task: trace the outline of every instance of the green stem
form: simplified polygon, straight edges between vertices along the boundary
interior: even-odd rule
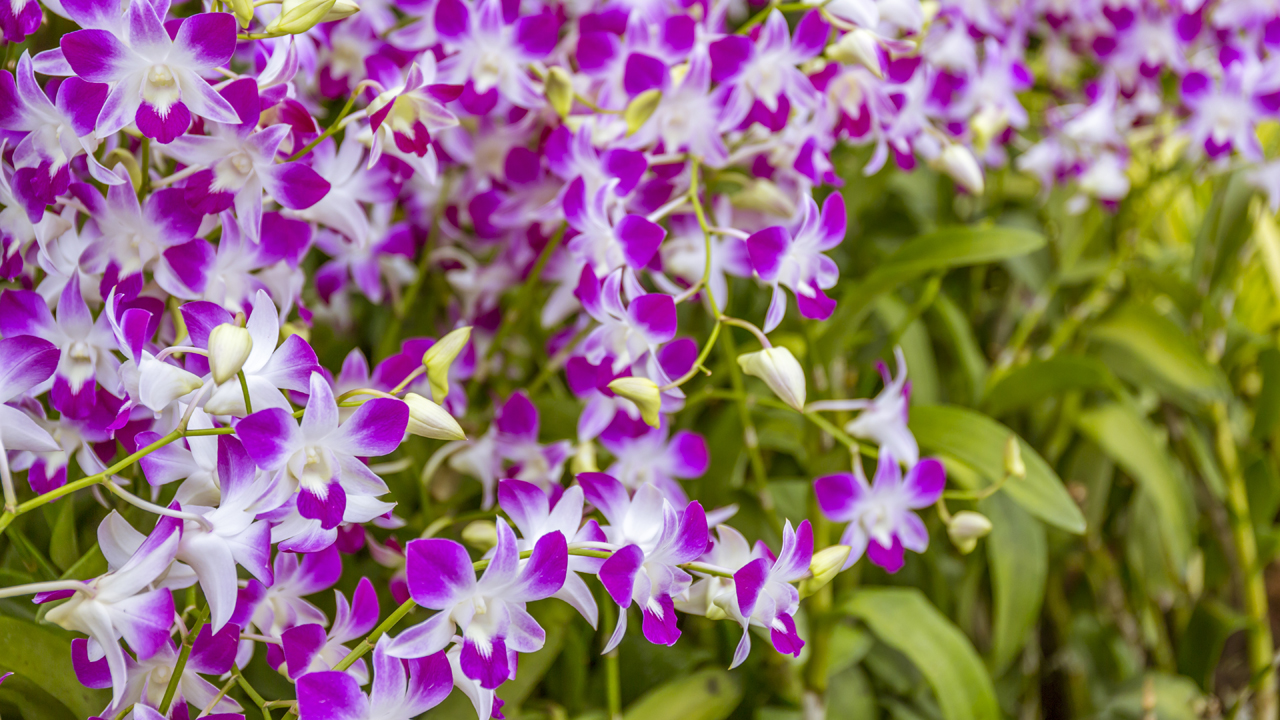
[[[178,658],[168,682],[159,709],[161,715],[167,717],[169,708],[174,698],[194,644],[196,638],[205,624],[209,614],[209,609],[207,605],[199,611],[195,624],[184,640]]]
[[[736,399],[737,410],[743,430],[743,440],[748,456],[757,498],[770,526],[776,530],[780,530],[782,526],[776,513],[775,506],[768,482],[767,470],[759,447],[758,436],[746,399],[744,378],[737,362],[737,349],[731,332],[725,332],[723,336],[723,346],[725,357],[725,363],[729,369],[730,380]]]
[[[609,720],[622,720],[621,705],[620,668],[618,648],[615,647],[604,655],[606,678],[606,699],[608,716]],[[616,616],[618,612],[624,612],[628,610],[615,607],[612,603],[606,602],[604,607],[607,623],[605,627],[616,624]]]
[[[82,478],[20,504],[13,512],[7,511],[0,515],[0,533],[3,533],[16,517],[55,500],[80,490],[100,483],[135,463],[143,457],[185,436],[200,436],[230,434],[234,433],[234,428],[215,428],[199,430],[175,430],[133,453],[99,473]]]
[[[150,139],[146,137],[142,137],[140,143],[140,174],[141,180],[137,189],[137,193],[140,198],[146,196],[150,189]]]
[[[1255,696],[1255,718],[1275,718],[1280,710],[1277,700],[1277,679],[1273,662],[1274,652],[1269,620],[1268,598],[1263,569],[1258,559],[1257,544],[1251,517],[1245,480],[1240,465],[1235,441],[1229,426],[1225,404],[1219,401],[1212,407],[1216,428],[1216,439],[1227,486],[1227,504],[1230,510],[1231,530],[1242,576],[1244,609],[1251,622],[1248,631],[1248,656]]]
[[[379,638],[388,632],[402,619],[418,605],[411,599],[401,604],[385,621],[378,626],[334,667],[334,670],[341,671],[346,670],[363,655],[372,650]]]
[[[246,411],[246,415],[253,413],[252,405],[246,377],[242,369],[237,373],[241,387]]]
[[[240,669],[233,664],[231,672],[240,686],[261,711],[265,720],[273,720],[270,711],[266,706],[266,701],[241,674]]]

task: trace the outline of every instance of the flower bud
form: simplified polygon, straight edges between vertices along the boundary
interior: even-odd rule
[[[942,171],[950,175],[955,182],[968,192],[974,195],[983,195],[985,187],[983,172],[972,152],[965,146],[953,143],[947,146],[936,161],[936,166]]]
[[[208,363],[215,383],[221,385],[236,376],[241,370],[253,347],[253,338],[245,327],[224,323],[213,328],[208,337]]]
[[[320,22],[328,22],[345,18],[357,13],[360,9],[359,5],[353,0],[337,0],[334,5]]]
[[[838,41],[827,48],[826,55],[829,59],[846,64],[860,64],[864,66],[879,78],[883,78],[880,60],[877,50],[877,43],[874,33],[862,28],[858,28],[844,34]]]
[[[558,65],[549,68],[545,84],[545,93],[550,105],[562,118],[568,116],[572,108],[574,100],[574,92],[570,76],[566,70]]]
[[[634,134],[648,121],[658,106],[662,98],[661,90],[651,89],[636,96],[629,104],[623,113],[627,128],[627,136]]]
[[[488,520],[476,520],[464,527],[461,533],[462,539],[469,545],[483,552],[490,550],[497,545],[497,535],[495,522]]]
[[[469,341],[471,327],[467,326],[451,331],[429,348],[424,355],[422,361],[427,371],[433,398],[437,403],[442,402],[448,396],[448,376],[451,365]]]
[[[596,450],[593,442],[587,441],[578,445],[574,454],[571,460],[571,471],[574,475],[585,472],[598,472],[599,470],[596,459]]]
[[[837,574],[843,569],[851,551],[851,547],[844,545],[833,545],[813,554],[810,565],[811,577],[805,579],[800,583],[799,591],[802,598],[811,595],[832,581]]]
[[[762,379],[779,398],[789,406],[798,411],[803,412],[806,398],[806,382],[803,370],[791,351],[784,347],[778,346],[756,352],[744,354],[738,357],[738,362],[744,373]]]
[[[952,542],[962,554],[968,554],[974,550],[979,539],[989,534],[993,525],[987,517],[977,512],[967,510],[956,513],[948,524],[947,529],[948,535]]]
[[[334,7],[336,0],[284,0],[281,13],[265,30],[270,33],[300,34],[309,30],[322,21],[325,17]]]
[[[659,427],[661,402],[661,392],[657,385],[652,380],[642,377],[629,376],[618,378],[609,383],[608,388],[614,393],[635,403],[640,410],[643,420],[650,426],[655,428]]]
[[[409,433],[427,438],[445,440],[465,440],[465,434],[458,423],[443,407],[416,393],[407,393],[403,401],[409,406],[410,414],[407,429]]]
[[[1020,443],[1016,435],[1010,435],[1005,445],[1004,452],[1004,467],[1005,471],[1011,478],[1022,479],[1026,477],[1026,468],[1022,456],[1020,448]]]
[[[253,0],[228,0],[228,5],[236,17],[242,29],[247,29],[254,17],[254,9]]]

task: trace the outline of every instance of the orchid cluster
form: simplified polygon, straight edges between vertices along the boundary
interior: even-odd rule
[[[172,5],[166,0],[18,0],[0,5],[8,68],[0,74],[0,429],[1,531],[26,513],[85,489],[110,510],[96,532],[107,572],[0,589],[0,596],[35,594],[46,620],[80,634],[71,651],[82,684],[112,691],[101,717],[145,719],[243,711],[227,694],[258,652],[296,686],[296,700],[276,700],[303,720],[417,717],[458,687],[483,719],[502,716],[497,690],[547,638],[526,604],[557,597],[593,626],[615,617],[604,652],[615,653],[635,614],[649,643],[674,645],[683,614],[731,621],[743,629],[732,665],[746,661],[756,631],[784,655],[800,655],[799,601],[863,558],[893,573],[930,541],[920,510],[940,503],[947,477],[941,461],[923,456],[907,424],[911,388],[901,352],[876,398],[806,400],[806,370],[786,346],[769,341],[793,303],[802,319],[831,318],[847,215],[831,155],[841,143],[871,148],[863,172],[928,163],[980,196],[985,172],[1008,165],[1109,204],[1124,198],[1138,162],[1159,148],[1253,168],[1253,178],[1280,205],[1280,169],[1266,163],[1255,130],[1280,114],[1280,12],[1247,2],[942,2],[846,0],[753,7],[741,1],[572,3],[483,0],[298,0]],[[776,519],[775,548],[729,527],[738,507],[704,508],[685,488],[711,467],[707,441],[677,420],[724,326],[749,330],[761,345],[730,368],[763,381],[779,406],[820,424],[851,451],[851,472],[818,477],[812,487],[823,518]],[[472,482],[479,521],[460,544],[424,512],[409,518],[384,478],[414,464],[425,490],[438,471]],[[377,589],[366,577],[330,618],[307,598],[336,585],[346,556],[366,551],[395,572],[389,591],[402,604],[381,624]],[[376,363],[355,347],[336,369],[323,366],[311,335],[356,327],[376,304],[395,309]],[[575,401],[576,427],[547,442],[533,390],[560,380]],[[769,293],[754,319],[727,316],[731,283]],[[964,550],[991,527],[939,508],[952,538]],[[838,544],[816,549],[812,521],[847,523]],[[1024,100],[1048,91],[1047,126],[1032,129]],[[861,455],[878,457],[870,482]],[[433,614],[396,625],[420,607]],[[842,431],[820,413],[842,413]]]

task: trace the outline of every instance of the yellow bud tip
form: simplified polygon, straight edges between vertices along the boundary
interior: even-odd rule
[[[1010,435],[1005,445],[1004,452],[1004,469],[1012,478],[1023,479],[1026,475],[1026,467],[1022,457],[1019,439],[1014,435]]]
[[[453,362],[469,342],[472,327],[466,326],[451,331],[430,347],[424,354],[422,362],[426,369],[434,401],[438,403],[444,401],[448,394],[448,374]]]
[[[630,376],[617,378],[607,386],[610,390],[619,396],[632,401],[639,409],[643,420],[652,427],[656,428],[660,425],[661,391],[655,383],[647,378]]]

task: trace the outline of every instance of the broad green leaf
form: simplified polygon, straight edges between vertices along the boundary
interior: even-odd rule
[[[49,552],[50,558],[57,567],[64,572],[71,568],[79,559],[81,555],[78,545],[75,511],[75,496],[73,495],[62,499],[53,529]]]
[[[946,720],[996,720],[1000,713],[991,679],[968,638],[932,605],[919,590],[911,588],[869,587],[858,591],[846,607],[849,612],[865,622],[881,641],[907,656],[931,685]]]
[[[830,325],[839,326],[838,318],[850,319],[858,316],[875,297],[900,285],[933,271],[995,262],[1037,251],[1047,243],[1043,235],[1026,229],[999,226],[983,227],[956,226],[941,228],[909,240],[865,277],[853,283],[840,302],[839,308]]]
[[[957,358],[966,380],[966,393],[962,396],[967,400],[966,404],[976,404],[982,395],[989,370],[987,361],[968,318],[945,291],[939,293],[930,309],[930,314],[938,320],[951,347],[952,357]]]
[[[1096,443],[1129,475],[1135,479],[1149,495],[1159,514],[1159,523],[1167,555],[1177,576],[1181,577],[1193,543],[1191,533],[1195,525],[1194,510],[1189,488],[1170,463],[1168,451],[1157,442],[1155,429],[1128,404],[1111,403],[1081,413],[1077,420],[1079,428]]]
[[[1044,399],[1072,390],[1107,389],[1115,386],[1116,380],[1104,363],[1093,357],[1069,355],[1058,355],[1045,360],[1035,360],[1010,372],[998,381],[985,395],[984,408],[992,415],[999,416],[1030,406]]]
[[[1005,444],[1014,431],[980,413],[953,405],[912,406],[909,425],[925,453],[944,453],[973,468],[990,483],[999,481],[1004,473],[1003,455]],[[1085,529],[1084,516],[1054,471],[1031,446],[1019,437],[1022,455],[1028,473],[1024,479],[1010,479],[1001,491],[1033,515],[1050,524],[1072,533],[1081,534]],[[960,474],[954,478],[963,483],[968,479]]]
[[[1184,677],[1156,672],[1150,672],[1144,677],[1137,677],[1122,690],[1112,697],[1097,715],[1098,720],[1145,720],[1149,718],[1160,720],[1198,720],[1202,715],[1196,710],[1201,704],[1201,694],[1193,681]],[[1143,686],[1149,682],[1155,699],[1155,706],[1152,713],[1145,707],[1144,696],[1148,694]]]
[[[1193,678],[1204,690],[1212,690],[1215,672],[1226,641],[1233,634],[1248,627],[1249,619],[1228,606],[1216,600],[1206,599],[1197,604],[1187,624],[1178,647],[1177,665],[1180,674]]]
[[[110,691],[86,689],[77,680],[72,666],[70,648],[71,635],[47,627],[39,626],[9,617],[0,617],[0,661],[0,671],[10,671],[34,684],[41,690],[59,701],[76,717],[87,717],[97,714],[110,700]]]
[[[1093,329],[1091,336],[1102,348],[1104,361],[1118,374],[1136,384],[1150,386],[1181,403],[1194,406],[1224,396],[1227,384],[1218,370],[1209,363],[1182,327],[1145,305],[1130,303]]]
[[[1001,674],[1019,654],[1031,629],[1035,626],[1043,600],[1048,572],[1048,554],[1044,526],[1001,492],[980,502],[980,509],[992,521],[992,530],[985,542],[991,574],[993,607],[993,634],[990,663],[995,674]]]
[[[727,671],[719,669],[710,669],[696,672],[686,677],[668,682],[646,693],[627,708],[623,720],[653,720],[659,718],[679,718],[683,720],[721,720],[728,717],[741,701],[743,691],[738,680]]]

